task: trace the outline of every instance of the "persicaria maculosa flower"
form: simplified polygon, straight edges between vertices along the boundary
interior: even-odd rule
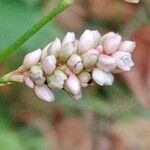
[[[27,54],[24,58],[22,66],[20,67],[22,71],[22,80],[29,88],[34,89],[35,93],[39,98],[49,102],[54,100],[54,95],[52,91],[57,88],[66,90],[68,93],[76,99],[80,99],[82,95],[81,88],[93,85],[95,83],[101,86],[107,85],[111,85],[114,81],[113,73],[117,70],[130,71],[134,64],[132,60],[131,55],[136,46],[136,43],[132,41],[122,41],[122,37],[120,35],[113,32],[110,32],[102,36],[98,31],[86,30],[81,36],[79,40],[76,39],[74,33],[68,32],[62,41],[57,38],[52,42],[47,45],[43,50],[39,49]]]

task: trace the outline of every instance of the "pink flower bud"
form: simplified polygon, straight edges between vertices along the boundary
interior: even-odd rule
[[[25,85],[32,89],[34,88],[34,84],[32,80],[27,76],[26,77],[25,75],[24,80]]]
[[[75,38],[75,33],[71,32],[68,32],[64,38],[62,44],[63,45],[70,43],[74,43],[76,39]]]
[[[116,61],[116,63],[117,67],[125,71],[129,71],[132,69],[130,68],[134,66],[134,64],[131,58],[131,54],[126,52],[116,51],[118,52],[116,52],[112,55]]]
[[[107,85],[112,85],[112,84],[114,80],[114,78],[112,74],[111,73],[107,73],[98,69],[99,68],[94,68],[93,72],[92,73],[92,77],[94,81],[98,84],[102,86]]]
[[[77,95],[81,93],[81,89],[80,82],[76,75],[72,74],[71,74],[67,80],[65,85],[65,89],[70,93],[74,95]]]
[[[100,40],[100,44],[103,44],[105,40],[114,36],[116,34],[113,32],[108,32],[108,33],[102,36]]]
[[[120,47],[119,45],[118,51],[122,51],[131,53],[131,51],[132,53],[136,46],[136,43],[131,41],[123,41],[122,43],[121,41]]]
[[[117,34],[114,35],[114,36],[107,38],[103,41],[103,44],[104,52],[109,55],[110,54],[115,53],[113,52],[117,51],[118,48],[120,44],[121,40],[121,36]]]
[[[52,74],[56,67],[56,61],[57,61],[54,55],[50,55],[52,56],[47,56],[44,60],[43,58],[42,64],[42,68],[47,75],[48,75]]]
[[[41,86],[35,86],[35,94],[41,99],[48,102],[54,101],[54,95],[52,91],[47,87],[49,86],[43,85]]]
[[[41,52],[42,54],[41,49],[37,49],[39,50],[36,50],[28,54],[24,57],[23,64],[26,69],[28,69],[32,66],[36,64],[37,64],[41,57]]]
[[[110,56],[104,54],[100,54],[98,58],[97,67],[101,70],[106,71],[104,72],[109,72],[113,70],[116,66],[116,63],[114,58]]]
[[[51,45],[49,50],[48,51],[48,55],[55,55],[53,56],[57,57],[59,52],[61,48],[61,43],[60,39],[56,38],[55,40]]]

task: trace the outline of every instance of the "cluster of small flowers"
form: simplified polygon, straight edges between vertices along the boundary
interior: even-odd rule
[[[64,89],[76,99],[80,99],[82,95],[81,92],[81,87],[86,87],[93,84],[94,82],[101,86],[108,85],[112,85],[114,78],[111,72],[117,72],[118,70],[129,71],[134,64],[131,58],[131,53],[134,49],[136,45],[135,42],[129,41],[122,41],[121,35],[110,32],[101,37],[100,33],[98,31],[94,31],[86,30],[81,36],[79,40],[75,39],[75,34],[68,32],[64,38],[62,42],[57,38],[51,43],[46,46],[43,50],[39,49],[26,55],[23,62],[23,68],[27,71],[24,75],[24,83],[29,87],[35,90],[35,94],[41,99],[48,101],[54,101],[54,96],[51,90],[56,88],[60,89]]]

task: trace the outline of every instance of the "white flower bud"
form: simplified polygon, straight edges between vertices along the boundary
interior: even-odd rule
[[[117,34],[114,35],[114,36],[107,38],[103,41],[103,44],[104,52],[109,55],[110,54],[115,53],[113,52],[117,51],[118,48],[121,42],[121,36]]]
[[[41,49],[37,49],[39,50],[36,50],[28,54],[24,57],[23,64],[26,69],[28,69],[32,66],[36,64],[37,64],[41,57],[41,52],[42,54]]]
[[[135,4],[139,3],[139,0],[123,0],[129,3],[135,3]]]
[[[55,55],[53,56],[57,57],[59,52],[61,48],[61,43],[60,39],[56,38],[55,40],[51,45],[49,50],[48,51],[48,55]]]
[[[74,43],[76,39],[75,38],[75,33],[71,32],[68,32],[64,38],[62,44],[63,45],[70,43]]]
[[[95,46],[96,43],[95,38],[95,34],[93,34],[93,32],[89,30],[87,30],[81,35],[78,45],[78,52],[81,53],[81,54],[86,52],[90,49],[95,47],[96,45]]]
[[[100,40],[100,44],[103,44],[105,40],[114,36],[116,34],[113,32],[108,32],[108,33],[102,36]]]
[[[111,73],[107,73],[98,69],[99,68],[94,68],[93,72],[92,73],[92,77],[94,81],[98,84],[102,86],[107,85],[112,85],[112,84],[114,80],[114,78],[112,74]]]
[[[97,67],[101,70],[106,71],[104,72],[109,72],[113,70],[116,66],[116,62],[114,58],[110,56],[104,54],[100,54],[98,58]]]
[[[38,85],[43,85],[46,79],[45,78],[43,75],[43,71],[40,66],[34,65],[36,66],[32,66],[30,70],[30,77],[32,81],[33,81]]]
[[[48,52],[50,48],[52,43],[49,43],[42,51],[41,60],[42,60],[46,57],[48,56]]]
[[[71,74],[67,80],[64,89],[65,87],[65,90],[74,95],[77,95],[81,93],[81,89],[80,82],[76,75],[72,74]]]
[[[67,64],[71,69],[71,71],[72,69],[75,74],[76,74],[82,71],[83,69],[83,64],[81,62],[82,60],[80,56],[76,54],[72,54],[74,55],[70,55],[72,56],[68,59]]]
[[[122,43],[121,41],[120,47],[119,45],[118,51],[122,51],[131,53],[131,51],[132,53],[136,46],[136,43],[131,41],[123,41]]]
[[[94,36],[95,42],[94,48],[100,41],[101,37],[100,33],[96,30],[92,31],[92,32]]]
[[[54,74],[50,76],[49,76],[47,80],[48,80],[48,86],[51,88],[57,88],[62,89],[64,85],[64,83],[67,79],[67,78],[66,74],[62,71],[57,69],[58,70],[55,70]]]
[[[35,94],[41,99],[48,102],[54,101],[54,95],[52,91],[47,87],[49,86],[43,85],[41,86],[35,86]]]
[[[78,75],[78,77],[79,79],[82,87],[84,87],[88,86],[90,79],[91,81],[91,76],[89,72],[83,71]]]
[[[57,61],[54,55],[50,55],[52,56],[47,56],[44,60],[43,58],[42,64],[42,68],[47,75],[48,75],[52,74],[56,67],[56,61]]]
[[[68,44],[63,45],[58,55],[59,59],[62,61],[67,61],[69,57],[73,54],[74,50],[74,48],[72,43],[68,43]]]
[[[32,89],[34,88],[34,84],[32,80],[27,76],[26,77],[25,75],[24,80],[25,85]]]
[[[126,71],[130,71],[132,69],[130,68],[134,66],[134,64],[131,58],[131,54],[126,52],[116,51],[118,52],[116,52],[112,55],[116,61],[116,63],[117,67]]]
[[[98,58],[98,54],[99,54],[97,50],[91,49],[85,53],[81,56],[83,64],[83,66],[87,69],[91,68],[92,67],[96,64]]]

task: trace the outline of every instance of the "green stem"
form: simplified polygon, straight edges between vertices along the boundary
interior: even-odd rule
[[[44,17],[38,22],[34,25],[26,32],[21,36],[11,45],[7,48],[1,52],[0,53],[0,62],[4,60],[14,52],[21,46],[29,39],[38,31],[45,25],[52,20],[64,10],[70,5],[73,3],[73,0],[62,0],[52,11],[48,13],[48,15]]]

